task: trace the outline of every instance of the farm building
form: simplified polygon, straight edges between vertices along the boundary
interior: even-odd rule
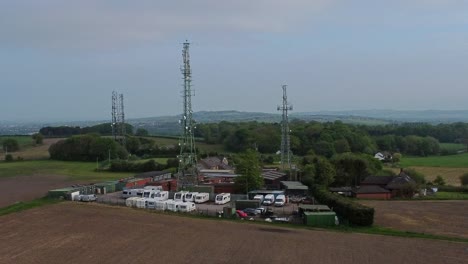
[[[336,213],[331,210],[328,206],[324,205],[306,205],[302,204],[298,206],[299,210],[299,214],[302,218],[305,225],[316,226],[332,226],[337,224],[337,220]]]
[[[382,197],[386,196],[382,189],[387,190],[390,194],[391,197],[412,197],[414,194],[414,188],[416,183],[411,177],[404,173],[403,168],[398,176],[369,176],[364,179],[361,183],[361,187],[355,191],[363,190],[361,191],[367,193],[361,193],[361,198],[372,198],[370,197],[363,197],[366,196],[373,195],[378,193],[380,194],[376,196]],[[355,192],[356,196],[359,198],[357,195],[359,193]],[[361,189],[365,187],[368,188]],[[374,193],[371,192],[374,191]]]
[[[200,160],[197,165],[199,171],[208,170],[224,170],[228,171],[232,173],[234,172],[234,167],[230,166],[226,157],[207,157],[207,158]]]
[[[353,192],[352,187],[348,186],[344,187],[330,187],[329,190],[332,193],[336,193],[347,197],[351,197],[353,194]]]
[[[300,182],[296,181],[280,181],[281,190],[282,189],[283,189],[285,193],[285,195],[291,196],[300,195],[307,195],[308,191],[308,187]]]
[[[280,182],[286,180],[287,180],[287,174],[283,172],[280,172],[276,170],[271,170],[267,169],[262,171],[261,175],[264,180],[265,186],[269,189],[279,189],[280,187]]]
[[[382,199],[386,200],[391,198],[391,192],[388,190],[376,185],[363,185],[365,186],[361,186],[353,191],[354,194],[356,198],[371,199]]]

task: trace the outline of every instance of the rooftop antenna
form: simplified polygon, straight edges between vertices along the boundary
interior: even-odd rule
[[[277,111],[282,111],[282,117],[281,128],[282,132],[281,143],[281,162],[282,168],[284,171],[287,167],[290,171],[292,168],[291,161],[290,138],[290,133],[288,119],[288,111],[293,109],[292,105],[289,105],[287,99],[287,85],[282,85],[283,95],[283,100],[282,105],[277,107]]]
[[[183,112],[179,122],[181,126],[181,133],[179,141],[180,153],[178,156],[179,163],[178,174],[178,188],[183,189],[184,187],[196,185],[198,182],[198,178],[196,166],[196,152],[194,138],[195,123],[192,117],[193,113],[191,99],[193,92],[191,88],[191,73],[189,49],[190,43],[186,40],[183,44],[182,56],[183,58],[183,64],[181,68],[181,72],[183,76],[183,89],[182,93],[183,101]]]

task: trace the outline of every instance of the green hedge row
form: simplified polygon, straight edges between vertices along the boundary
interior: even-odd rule
[[[438,190],[438,191],[447,192],[463,192],[468,193],[468,186],[437,186]]]
[[[374,214],[374,209],[357,203],[350,199],[339,195],[331,193],[324,189],[319,188],[314,191],[313,195],[320,203],[328,205],[331,208],[336,212],[338,216],[348,220],[350,224],[361,226],[370,226],[373,224]]]

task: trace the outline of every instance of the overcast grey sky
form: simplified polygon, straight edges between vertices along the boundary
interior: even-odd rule
[[[214,0],[180,1],[81,0],[77,1],[53,0],[0,0],[0,120],[35,120],[39,121],[60,120],[87,120],[110,119],[111,93],[115,90],[124,94],[127,118],[180,114],[182,106],[180,94],[182,82],[180,71],[182,42],[186,39],[193,43],[190,48],[195,93],[192,110],[229,110],[274,112],[282,97],[281,84],[288,84],[288,96],[296,112],[331,110],[372,109],[468,109],[468,1],[460,0],[264,0],[244,0],[228,1]]]

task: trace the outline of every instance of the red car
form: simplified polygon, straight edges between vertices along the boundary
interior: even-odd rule
[[[246,213],[241,210],[236,210],[237,215],[241,218],[247,218],[248,217],[247,213]]]

